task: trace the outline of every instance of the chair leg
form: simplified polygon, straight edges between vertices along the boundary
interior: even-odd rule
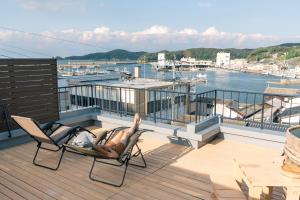
[[[137,164],[129,163],[130,165],[138,167],[145,168],[147,167],[147,164],[145,160],[144,156],[141,151],[141,150],[137,144],[136,145],[136,146],[138,150],[137,151],[132,157],[138,157],[140,155],[142,159],[143,163],[142,165]]]
[[[57,167],[52,167],[54,168],[47,166],[36,163],[36,158],[41,147],[41,144],[38,144],[37,146],[37,150],[33,159],[33,164],[40,167],[46,168],[52,170],[57,170],[59,167],[63,156],[65,151],[65,147],[62,147],[62,152],[57,165],[55,166]],[[46,148],[45,150],[47,150]]]
[[[92,176],[93,169],[96,162],[96,158],[94,158],[92,165],[92,166],[89,173],[89,177],[91,180],[106,184],[117,187],[121,187],[123,185],[127,170],[128,166],[128,160],[125,161],[125,168],[123,173],[121,182],[119,183],[114,183],[110,181],[103,179],[97,179]]]

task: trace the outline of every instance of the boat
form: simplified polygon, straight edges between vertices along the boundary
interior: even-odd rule
[[[122,71],[119,71],[122,73],[128,76],[132,76],[132,73],[126,68],[128,67],[124,67]]]
[[[202,74],[200,73],[196,75],[196,78],[205,78],[206,80],[207,76],[206,74]]]

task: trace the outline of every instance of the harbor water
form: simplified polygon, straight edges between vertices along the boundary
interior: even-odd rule
[[[268,86],[268,82],[279,82],[281,78],[276,76],[259,74],[248,73],[242,72],[223,70],[217,69],[207,69],[203,71],[190,71],[176,72],[175,74],[177,78],[181,78],[192,77],[198,74],[202,74],[206,75],[207,79],[207,83],[199,84],[197,87],[197,92],[200,92],[217,89],[231,90],[244,91],[259,92],[263,92]],[[118,65],[110,66],[112,65],[102,66],[107,69],[116,68],[122,69],[126,67],[129,71],[133,73],[134,67],[139,66],[141,67],[141,76],[144,77],[144,75],[148,78],[171,79],[173,75],[173,73],[169,71],[157,71],[153,69],[150,64],[142,65],[144,64],[131,64],[127,65]],[[277,87],[296,88],[300,89],[300,85],[296,86],[282,86],[275,86]],[[276,85],[269,85],[272,86]]]
[[[207,83],[200,83],[196,88],[196,92],[202,92],[216,89],[233,90],[239,91],[262,92],[269,86],[267,82],[278,82],[281,78],[276,76],[268,75],[264,75],[249,73],[233,71],[224,70],[216,69],[207,69],[202,71],[188,71],[180,72],[176,71],[175,76],[183,79],[195,76],[198,74],[206,75]],[[101,66],[101,70],[113,70],[117,69],[121,71],[125,69],[133,73],[134,67],[139,66],[141,67],[141,77],[151,78],[166,79],[172,79],[173,75],[173,72],[167,71],[157,71],[153,69],[150,64],[103,64]],[[300,85],[283,86],[269,85],[271,86],[278,87],[295,88],[300,89]],[[60,87],[64,81],[60,79]]]

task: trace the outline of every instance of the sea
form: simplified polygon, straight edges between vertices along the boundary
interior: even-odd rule
[[[259,74],[249,73],[235,71],[223,70],[210,68],[205,70],[197,71],[190,71],[180,72],[176,71],[175,76],[179,78],[187,79],[195,77],[197,74],[206,75],[207,83],[201,83],[196,86],[196,92],[203,92],[216,89],[255,92],[264,92],[268,86],[274,87],[289,88],[293,88],[300,89],[300,85],[285,86],[281,85],[272,85],[267,82],[279,82],[281,78],[276,76]],[[100,69],[103,70],[113,70],[111,69],[125,70],[129,71],[133,73],[135,67],[140,66],[141,68],[141,77],[150,78],[167,79],[171,79],[173,76],[173,72],[167,71],[160,71],[154,70],[150,64],[102,64]],[[59,80],[59,86],[63,86],[66,80]]]

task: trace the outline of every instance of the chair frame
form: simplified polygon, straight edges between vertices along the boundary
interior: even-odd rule
[[[94,157],[93,161],[92,166],[89,173],[89,177],[91,180],[99,182],[117,187],[121,187],[123,185],[126,174],[127,173],[128,165],[130,165],[142,168],[146,168],[147,166],[147,164],[141,151],[141,150],[137,144],[134,145],[138,148],[138,149],[136,153],[130,156],[126,156],[128,157],[122,162],[119,161],[119,164],[116,164],[107,162],[100,160],[96,157]],[[96,162],[99,163],[113,166],[122,167],[124,164],[125,166],[120,183],[114,183],[108,180],[102,179],[97,179],[92,175],[94,167]],[[143,165],[134,164],[129,162],[132,157],[138,157],[140,154],[143,162]],[[131,149],[130,153],[131,155],[131,151],[132,151]],[[114,160],[116,160],[115,158]]]
[[[4,119],[5,123],[8,133],[8,137],[10,138],[12,137],[11,128],[9,120],[9,115],[10,117],[7,107],[4,105],[0,105],[0,109]]]
[[[64,125],[60,123],[56,122],[50,122],[45,125],[41,128],[39,124],[35,120],[31,119],[36,126],[42,131],[49,140],[52,143],[43,142],[36,138],[26,130],[16,121],[16,123],[20,126],[22,130],[26,132],[33,140],[37,142],[37,149],[34,156],[32,163],[37,166],[56,171],[60,166],[62,160],[63,154],[64,156],[65,151],[68,151],[63,144],[58,144],[58,142],[66,138],[66,137],[70,137],[63,143],[66,143],[70,141],[77,132],[82,131],[86,131],[93,135],[95,137],[96,137],[93,133],[86,129],[80,126],[72,127],[64,137],[57,141],[54,141],[51,137],[52,134],[59,128]],[[37,163],[36,160],[40,149],[53,152],[58,152],[62,150],[61,154],[58,160],[58,163],[53,167],[51,167]],[[57,149],[54,149],[43,147],[42,146],[43,143],[45,143],[56,146]],[[58,125],[57,127],[53,129],[54,125]],[[47,134],[48,130],[49,131],[51,132]]]
[[[127,173],[128,165],[136,166],[137,167],[146,168],[147,166],[144,156],[140,148],[137,143],[138,139],[137,140],[132,146],[125,154],[126,155],[121,158],[115,158],[91,156],[92,155],[85,154],[83,155],[87,155],[93,157],[93,162],[91,168],[89,172],[89,176],[90,180],[106,184],[117,187],[121,187],[123,185],[126,174]],[[112,182],[112,181],[101,178],[95,178],[93,175],[93,171],[95,167],[96,163],[100,163],[106,165],[121,167],[125,165],[120,182]],[[104,144],[108,142],[115,133],[130,127],[119,127],[114,129],[113,129],[105,133],[106,134],[95,143],[97,144],[101,142],[104,142]],[[134,157],[137,157],[140,156],[142,160],[143,164],[140,165],[136,164],[130,163],[130,159]],[[139,134],[138,138],[143,132],[151,131],[153,130],[141,129],[141,130],[137,130],[134,134]],[[116,161],[119,163],[114,163],[107,161],[102,161],[105,160],[111,160]],[[132,153],[135,146],[137,150],[136,152],[132,154]],[[106,136],[109,135],[108,137]]]

